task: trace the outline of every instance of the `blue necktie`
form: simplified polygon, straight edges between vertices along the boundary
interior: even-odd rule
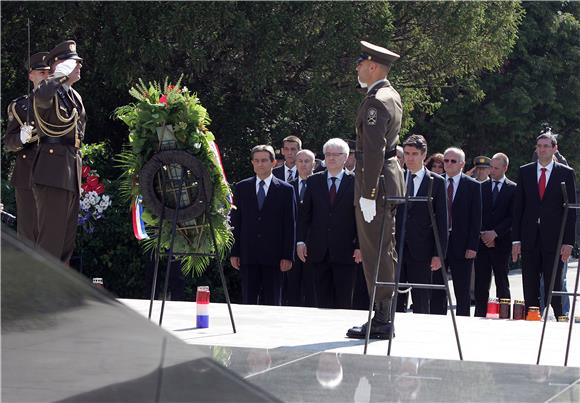
[[[492,206],[495,206],[499,192],[499,181],[494,181],[494,188],[492,192]]]
[[[300,184],[301,188],[300,187],[299,195],[300,201],[303,201],[306,187],[306,180],[300,180]]]
[[[261,210],[263,206],[265,199],[266,196],[264,188],[265,184],[264,180],[261,180],[259,183],[259,189],[257,193],[257,197],[259,210]]]

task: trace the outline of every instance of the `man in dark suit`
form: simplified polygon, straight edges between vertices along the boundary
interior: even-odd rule
[[[490,161],[490,179],[481,184],[482,200],[482,226],[479,249],[475,263],[475,298],[476,302],[475,317],[485,317],[487,312],[487,305],[492,272],[495,280],[497,298],[504,299],[511,299],[508,276],[511,247],[511,228],[513,213],[513,203],[516,190],[516,184],[505,176],[509,165],[508,156],[502,153],[496,153]]]
[[[15,189],[17,213],[17,233],[19,238],[28,240],[34,244],[38,233],[37,210],[31,183],[32,167],[37,149],[37,130],[34,124],[34,118],[32,109],[31,94],[27,94],[16,99],[8,105],[8,121],[4,139],[6,150],[15,153],[15,164],[11,179],[11,183]],[[40,82],[48,77],[50,67],[44,61],[49,52],[41,52],[30,56],[28,70],[28,78],[33,84],[36,89]]]
[[[441,269],[442,263],[437,251],[428,205],[423,202],[411,202],[407,207],[406,231],[400,277],[400,282],[406,282],[432,284],[432,273]],[[411,196],[427,196],[430,179],[433,178],[433,205],[441,246],[444,254],[446,249],[448,233],[447,224],[447,211],[445,187],[445,180],[440,176],[426,169],[424,163],[427,154],[427,144],[425,138],[420,135],[412,135],[403,142],[404,162],[408,170],[407,193]],[[413,313],[430,314],[430,290],[412,288]],[[397,245],[400,245],[400,237],[404,215],[404,210],[402,206],[397,209],[396,224]],[[406,311],[407,294],[401,294],[398,299],[397,310],[401,312]]]
[[[69,40],[58,45],[50,51],[46,59],[51,68],[51,76],[42,82],[34,93],[34,117],[38,129],[39,141],[38,150],[33,166],[32,181],[38,214],[38,230],[37,245],[67,264],[74,250],[78,218],[82,157],[79,150],[85,132],[86,114],[80,94],[73,89],[73,85],[80,80],[81,59],[77,53],[75,41]]]
[[[575,226],[576,211],[570,208],[565,224],[563,240],[560,250],[556,250],[564,208],[561,182],[565,183],[569,202],[575,204],[575,174],[573,169],[552,160],[557,149],[557,139],[550,133],[544,133],[537,137],[536,146],[538,161],[520,167],[517,190],[514,205],[512,259],[516,262],[521,253],[522,259],[522,276],[526,308],[533,306],[540,307],[539,294],[540,275],[544,275],[544,298],[546,303],[556,254],[560,255],[554,287],[555,292],[561,290],[561,275],[562,263],[569,259],[575,239]],[[553,296],[551,302],[555,317],[562,315],[562,305],[560,296]]]
[[[482,211],[481,202],[481,187],[479,182],[462,173],[462,169],[465,165],[465,155],[462,149],[456,148],[448,148],[444,154],[444,163],[447,199],[449,236],[446,258],[446,263],[451,271],[457,307],[457,316],[470,316],[470,285],[472,261],[476,257],[479,244]],[[437,290],[433,293],[435,302],[431,313],[446,314],[442,309],[447,303],[443,303],[445,296],[445,292]],[[438,278],[436,283],[442,282],[442,278]]]
[[[253,169],[257,176],[248,178],[237,183],[234,192],[235,207],[232,211],[231,217],[234,239],[230,260],[232,266],[240,271],[242,280],[243,303],[252,304],[281,305],[282,273],[291,269],[295,250],[295,209],[294,190],[292,186],[274,177],[271,172],[276,157],[273,148],[268,145],[258,145],[253,148],[251,154]]]
[[[285,273],[283,296],[283,304],[290,306],[301,306],[316,307],[316,299],[313,268],[310,265],[295,258],[292,269]],[[295,180],[290,183],[294,188],[294,192],[296,196],[298,218],[300,216],[300,212],[304,198],[307,185],[307,180],[313,173],[315,157],[314,153],[306,149],[302,149],[296,155],[296,164],[298,176]]]
[[[307,181],[307,186],[298,221],[297,254],[301,261],[310,263],[315,274],[315,279],[318,307],[348,309],[352,308],[356,264],[362,261],[358,245],[354,206],[354,176],[345,173],[344,167],[349,151],[348,144],[342,139],[334,138],[327,141],[323,148],[328,170],[312,175]]]
[[[297,178],[296,158],[297,152],[302,149],[302,141],[296,136],[292,135],[284,138],[283,141],[283,146],[281,152],[284,158],[284,164],[273,169],[273,175],[277,178],[288,183]]]

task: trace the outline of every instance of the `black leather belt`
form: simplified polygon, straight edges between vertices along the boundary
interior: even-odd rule
[[[45,144],[57,144],[71,146],[75,146],[75,139],[73,138],[63,136],[61,137],[57,137],[45,136],[40,139],[40,143]]]

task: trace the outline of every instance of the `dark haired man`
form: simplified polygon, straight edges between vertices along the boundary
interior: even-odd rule
[[[554,155],[558,149],[556,137],[548,132],[539,135],[536,140],[537,161],[520,167],[518,184],[514,205],[512,256],[513,261],[517,261],[518,257],[522,256],[522,278],[526,308],[533,306],[540,307],[539,294],[540,275],[544,275],[544,297],[546,302],[556,256],[560,256],[554,287],[555,292],[561,290],[561,275],[562,263],[568,261],[575,239],[574,226],[576,219],[576,211],[570,208],[565,225],[561,249],[556,251],[562,217],[564,212],[561,183],[565,183],[569,203],[575,203],[575,174],[573,169],[554,161]],[[551,303],[556,318],[562,314],[562,305],[560,296],[553,296]]]
[[[284,138],[283,141],[283,146],[281,152],[284,158],[284,164],[274,169],[273,170],[273,175],[279,179],[289,183],[297,178],[296,157],[297,152],[302,149],[302,141],[296,136],[292,135]]]
[[[442,265],[436,246],[428,205],[423,202],[411,202],[407,207],[406,232],[400,278],[400,282],[406,282],[432,284],[432,273],[439,270]],[[447,224],[447,208],[445,190],[445,180],[440,176],[430,171],[423,166],[427,153],[427,143],[424,137],[420,135],[412,135],[403,142],[404,162],[407,168],[407,192],[410,197],[419,196],[427,196],[431,177],[433,180],[432,200],[439,237],[444,254],[446,250],[448,233]],[[413,312],[426,314],[430,313],[430,290],[413,288],[411,292],[413,301]],[[396,219],[397,229],[397,246],[401,241],[400,237],[404,216],[404,207],[398,207]],[[404,312],[406,308],[407,298],[403,293],[398,300],[397,310]]]
[[[251,150],[251,160],[256,176],[248,178],[237,183],[234,190],[234,208],[231,215],[231,223],[233,227],[234,240],[230,260],[231,265],[240,272],[242,280],[243,303],[252,304],[281,305],[281,298],[283,273],[291,269],[295,250],[295,210],[294,187],[271,175],[275,159],[274,149],[268,145],[258,145]]]

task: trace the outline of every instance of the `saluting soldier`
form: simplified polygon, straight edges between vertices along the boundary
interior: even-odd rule
[[[58,45],[50,51],[46,59],[51,69],[51,75],[41,83],[34,93],[34,115],[38,130],[39,146],[33,169],[32,180],[38,211],[38,230],[37,245],[67,264],[74,251],[79,206],[81,158],[79,148],[85,132],[86,117],[81,95],[71,87],[80,79],[81,59],[78,55],[75,41],[69,40]]]
[[[36,154],[37,138],[35,123],[33,117],[32,104],[30,94],[26,94],[12,101],[8,107],[8,122],[5,134],[5,150],[16,153],[14,169],[12,173],[11,182],[15,189],[17,213],[17,233],[19,238],[28,240],[35,244],[38,231],[37,226],[37,209],[31,186],[32,165]],[[48,76],[49,67],[46,63],[45,58],[49,52],[42,52],[31,55],[27,64],[28,78],[33,84],[36,89],[40,82]]]
[[[395,223],[395,206],[391,204],[384,205],[384,198],[390,196],[402,196],[404,192],[404,182],[403,173],[396,157],[396,148],[402,120],[402,105],[400,96],[387,79],[388,73],[393,62],[398,59],[399,55],[382,47],[361,40],[362,53],[357,60],[358,79],[361,87],[367,88],[367,94],[359,108],[356,119],[357,145],[355,176],[355,189],[356,221],[365,277],[370,294],[372,290],[376,266],[379,258],[378,281],[393,283],[397,256],[394,243]],[[370,337],[385,339],[390,336],[390,312],[394,287],[378,287],[376,292],[375,313],[371,323]],[[366,335],[366,324],[348,329],[347,337],[363,339]],[[379,176],[384,174],[386,194],[379,182]],[[383,219],[385,222],[383,243],[379,246]]]

